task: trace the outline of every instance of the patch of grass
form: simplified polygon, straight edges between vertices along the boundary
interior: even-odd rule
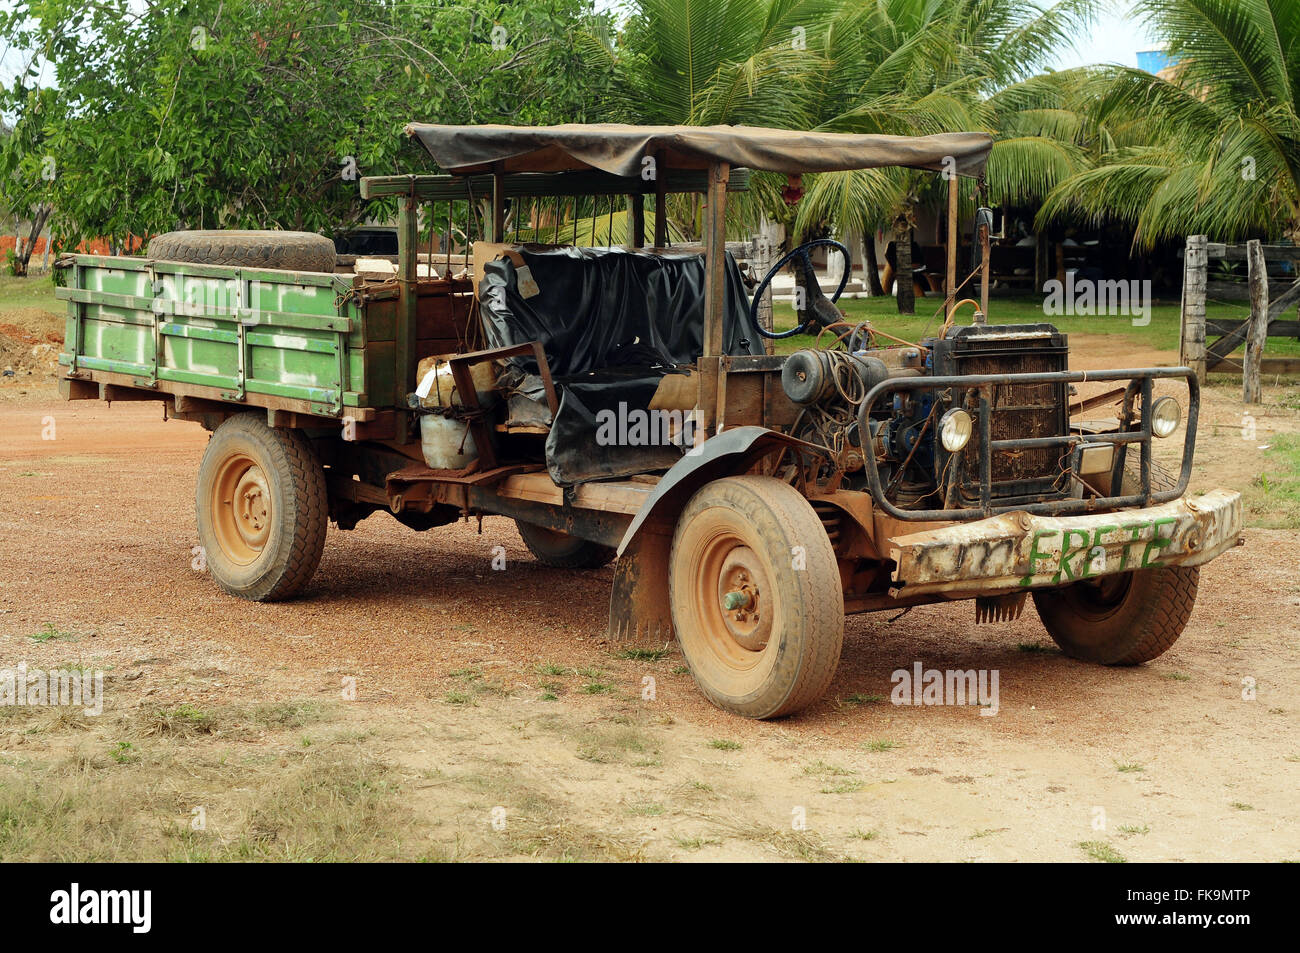
[[[1165,672],[1160,676],[1165,679],[1183,682],[1190,681],[1191,676],[1180,672]]]
[[[1252,811],[1256,809],[1251,805],[1243,802],[1235,801],[1230,806],[1236,810],[1241,811]]]
[[[651,738],[639,728],[634,726],[594,726],[580,733],[578,739],[577,756],[583,760],[599,764],[621,762],[631,755],[658,754]]]
[[[471,693],[459,690],[450,690],[444,696],[444,700],[447,704],[454,705],[477,705]]]
[[[558,863],[627,861],[641,861],[645,859],[643,846],[606,831],[585,827],[564,814],[553,812],[541,818],[526,815],[513,821],[508,829],[510,846],[521,854]]]
[[[822,788],[820,793],[825,794],[846,794],[855,793],[864,787],[864,782],[857,780],[845,780],[836,784],[827,786]]]
[[[483,678],[482,670],[472,667],[457,670],[449,673],[447,677],[462,680],[466,682],[472,682]]]
[[[53,640],[62,641],[79,641],[79,637],[74,633],[61,630],[49,622],[45,622],[38,631],[29,635],[30,639],[38,643],[45,643]]]
[[[116,762],[120,764],[125,764],[135,760],[134,745],[130,742],[120,741],[115,743],[109,753],[109,756]]]
[[[823,862],[843,859],[836,856],[826,845],[821,836],[809,830],[783,829],[754,824],[744,824],[738,821],[728,825],[727,833],[737,838],[761,845],[766,849],[784,857],[812,862]]]
[[[878,703],[885,700],[885,696],[878,694],[852,693],[835,700],[835,707],[841,710],[855,708],[862,705]]]
[[[615,659],[654,662],[660,661],[669,655],[669,650],[665,648],[656,649],[634,648],[628,648],[615,653]]]
[[[723,842],[719,839],[699,836],[693,837],[674,837],[674,841],[678,847],[686,850],[697,851],[707,846],[718,846]]]
[[[629,813],[634,816],[651,817],[663,816],[665,809],[662,804],[651,802],[643,802],[629,806]]]
[[[689,668],[684,665],[674,666],[672,670],[672,674],[677,675],[685,675],[689,674]]]
[[[403,838],[410,837],[411,818],[397,794],[391,773],[384,764],[328,749],[289,749],[270,764],[224,764],[190,740],[178,745],[160,738],[158,751],[140,752],[128,742],[115,742],[109,758],[120,764],[132,763],[131,770],[99,775],[83,753],[43,763],[38,775],[11,777],[0,788],[0,855],[11,861],[43,862],[234,861],[334,861],[410,859],[411,854],[401,848]],[[208,830],[193,830],[190,825],[194,806],[205,806]],[[208,801],[178,792],[208,790]]]
[[[1127,859],[1110,845],[1103,841],[1086,841],[1080,842],[1075,846],[1084,851],[1092,860],[1105,863],[1127,863]]]
[[[1118,829],[1120,833],[1134,835],[1144,835],[1149,833],[1150,829],[1148,825],[1121,825]]]
[[[855,770],[830,764],[820,760],[818,760],[804,767],[803,772],[806,775],[820,776],[822,775],[841,776],[851,776],[857,773]]]
[[[1142,773],[1146,768],[1143,764],[1135,762],[1115,762],[1116,769],[1121,773]]]
[[[743,749],[741,743],[728,739],[713,739],[708,742],[708,747],[715,750],[734,751]]]
[[[864,750],[874,753],[880,753],[900,748],[902,745],[896,741],[885,739],[876,739],[864,742],[861,746]]]
[[[592,695],[608,694],[615,690],[613,685],[605,682],[595,681],[584,684],[580,690],[583,694]]]
[[[158,710],[154,712],[151,723],[146,727],[146,734],[188,736],[199,734],[212,734],[218,730],[217,719],[212,715],[186,702],[171,710]]]
[[[868,830],[856,829],[848,833],[851,838],[867,841],[877,840],[880,835],[878,831],[874,830]]]
[[[259,705],[251,709],[250,716],[253,721],[268,729],[297,729],[324,719],[327,715],[326,706],[320,702],[312,700],[297,700],[285,702]]]
[[[1265,451],[1263,469],[1245,490],[1245,508],[1255,519],[1251,522],[1263,527],[1289,529],[1300,528],[1300,434],[1279,434],[1272,438],[1269,449]]]
[[[569,674],[569,670],[562,666],[554,663],[543,663],[536,666],[535,670],[538,675],[553,677],[560,677]]]
[[[1017,651],[1024,653],[1053,654],[1060,654],[1059,648],[1054,645],[1038,642],[1028,643],[1022,642],[1017,644]]]
[[[1118,336],[1155,349],[1177,352],[1180,332],[1179,304],[1176,295],[1170,300],[1152,302],[1150,324],[1135,326],[1131,315],[1060,315],[1044,318],[1043,295],[1033,293],[994,298],[990,303],[988,319],[990,324],[1030,324],[1048,321],[1064,333],[1073,334]],[[942,298],[929,297],[916,300],[916,315],[899,315],[893,296],[876,298],[843,299],[837,304],[854,324],[869,318],[882,331],[912,341],[936,333],[943,324]],[[1208,320],[1242,320],[1242,305],[1237,302],[1220,302],[1212,300],[1207,303]],[[1294,339],[1268,338],[1265,353],[1270,356],[1300,354]],[[785,330],[793,325],[793,313],[778,307],[775,317],[777,329]],[[776,342],[778,353],[787,353],[801,346],[801,337]],[[1235,392],[1240,393],[1239,376]]]

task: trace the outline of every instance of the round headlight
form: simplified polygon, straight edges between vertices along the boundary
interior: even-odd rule
[[[1151,425],[1152,433],[1157,437],[1164,438],[1170,436],[1178,427],[1181,421],[1181,408],[1175,397],[1165,396],[1155,401],[1151,413]]]
[[[940,439],[944,449],[951,453],[957,452],[964,448],[968,442],[973,430],[972,418],[967,412],[961,409],[950,409],[941,419],[939,430]]]

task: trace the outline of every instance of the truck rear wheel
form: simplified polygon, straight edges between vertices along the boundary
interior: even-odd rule
[[[150,259],[283,270],[334,273],[336,264],[335,246],[331,240],[315,233],[286,231],[195,230],[165,233],[152,239],[147,252]]]
[[[824,527],[812,506],[792,486],[770,477],[742,476],[713,481],[695,493],[679,518],[672,543],[669,585],[673,625],[695,682],[713,703],[728,711],[754,718],[771,718],[796,712],[820,698],[831,684],[840,659],[844,625],[843,595],[835,554]]]
[[[1076,659],[1109,665],[1136,665],[1152,660],[1167,651],[1180,636],[1190,617],[1197,596],[1199,567],[1169,567],[1134,571],[1081,582],[1063,588],[1034,590],[1034,604],[1046,629],[1065,654]]]
[[[515,520],[518,530],[526,546],[538,560],[547,565],[558,568],[581,569],[603,567],[614,559],[616,552],[613,548],[579,538],[520,520]]]
[[[274,601],[292,597],[308,583],[318,565],[323,550],[328,522],[327,492],[323,470],[307,441],[297,433],[272,428],[256,415],[242,414],[228,418],[214,431],[200,466],[196,497],[198,530],[208,569],[219,586],[230,594],[254,601]]]

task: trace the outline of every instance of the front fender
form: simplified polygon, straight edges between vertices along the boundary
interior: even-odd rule
[[[825,455],[825,449],[764,427],[746,426],[723,431],[683,457],[664,476],[633,519],[619,545],[610,604],[609,636],[617,641],[660,645],[674,638],[668,590],[668,573],[672,539],[678,516],[692,495],[709,481],[747,471],[761,458],[782,446]]]

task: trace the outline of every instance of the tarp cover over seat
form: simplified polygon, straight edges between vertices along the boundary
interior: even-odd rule
[[[480,313],[489,347],[503,347],[537,340],[542,343],[560,398],[545,446],[547,468],[555,483],[562,486],[668,468],[680,458],[682,450],[671,444],[636,445],[598,440],[598,413],[607,409],[618,417],[648,413],[648,405],[663,375],[695,361],[703,351],[705,267],[702,254],[688,252],[516,246],[539,291],[527,299],[520,294],[515,263],[508,256],[484,263],[479,292]],[[748,326],[748,301],[737,264],[727,255],[723,322],[724,354],[763,354],[761,342]],[[544,399],[534,359],[516,356],[507,362],[514,367],[515,392],[533,400]]]

